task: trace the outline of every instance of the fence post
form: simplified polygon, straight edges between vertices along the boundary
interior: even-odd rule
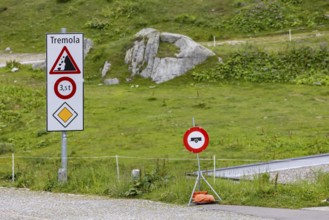
[[[12,182],[16,181],[15,180],[15,174],[14,161],[14,153],[12,153]]]
[[[213,179],[215,185],[216,173],[215,175],[216,169],[216,157],[217,156],[213,155],[213,165],[214,163],[213,172]]]
[[[120,179],[119,166],[118,154],[117,156],[116,154],[116,163],[117,175],[118,181]]]

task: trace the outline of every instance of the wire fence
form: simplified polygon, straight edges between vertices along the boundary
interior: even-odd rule
[[[197,161],[197,158],[193,159],[194,158],[184,158],[152,157],[138,157],[130,156],[116,155],[111,156],[70,156],[64,159],[71,160],[80,160],[84,159],[91,160],[91,159],[98,160],[102,160],[107,159],[105,160],[115,159],[115,171],[118,179],[120,179],[120,164],[121,160],[154,160],[177,161]],[[13,152],[12,155],[4,156],[0,156],[0,170],[9,172],[9,169],[11,169],[11,179],[13,183],[15,180],[15,174],[16,170],[15,165],[17,165],[17,160],[23,159],[32,160],[56,160],[58,161],[64,158],[57,156],[29,156],[15,155]],[[231,164],[235,162],[239,162],[250,163],[260,162],[259,160],[249,159],[222,158],[216,158],[216,155],[213,155],[212,158],[199,158],[200,161],[206,161],[213,164],[213,171],[214,176],[213,177],[215,182],[215,171],[219,162],[225,161]]]

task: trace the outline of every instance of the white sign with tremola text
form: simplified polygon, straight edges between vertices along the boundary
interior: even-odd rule
[[[83,76],[83,44],[84,38],[82,33],[62,33],[58,34],[47,34],[47,103],[47,131],[63,131],[84,130],[84,99]]]

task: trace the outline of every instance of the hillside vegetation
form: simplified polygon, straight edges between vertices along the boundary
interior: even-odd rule
[[[81,32],[96,43],[85,61],[85,81],[84,102],[85,128],[80,132],[68,132],[68,167],[69,181],[61,185],[57,180],[58,169],[61,165],[61,137],[59,132],[46,132],[46,111],[45,72],[25,66],[14,60],[0,70],[0,185],[11,186],[58,192],[86,193],[129,198],[134,197],[183,204],[187,203],[193,188],[194,178],[186,177],[186,173],[197,169],[196,156],[185,149],[182,143],[183,134],[192,124],[192,118],[209,133],[210,143],[207,149],[200,154],[202,169],[213,169],[213,155],[217,158],[217,167],[222,167],[329,152],[328,126],[329,122],[328,112],[329,54],[328,49],[329,1],[293,0],[170,0],[166,1],[150,0],[2,0],[0,4],[0,50],[10,47],[13,52],[45,52],[45,33],[59,32],[63,26],[70,32]],[[149,80],[136,77],[130,83],[124,80],[130,74],[124,62],[125,51],[131,45],[135,33],[146,27],[152,27],[162,31],[184,34],[214,50],[225,61],[221,64],[215,56],[186,74],[169,82],[157,85]],[[293,184],[281,184],[266,175],[256,176],[255,180],[235,182],[220,179],[211,183],[223,199],[222,204],[234,204],[292,208],[322,205],[321,201],[329,197],[329,174],[314,170],[315,182],[299,181]],[[106,59],[112,64],[109,75],[119,77],[122,83],[115,86],[102,86],[100,69]],[[131,180],[131,169],[140,168],[143,174],[139,180]],[[15,181],[12,182],[11,153],[15,153]],[[233,45],[220,43],[229,40],[241,40],[247,43]],[[292,29],[293,37],[290,42],[287,32]],[[18,72],[11,72],[12,67],[20,67]],[[219,43],[213,47],[214,36]]]
[[[145,27],[153,27],[161,31],[178,33],[187,35],[197,41],[205,41],[212,40],[215,35],[217,40],[238,37],[253,37],[262,35],[286,33],[291,28],[294,33],[312,30],[326,30],[329,25],[329,3],[325,1],[297,0],[249,0],[245,1],[237,0],[182,0],[178,1],[172,0],[165,1],[155,0],[96,0],[91,2],[84,0],[36,0],[32,1],[26,0],[3,0],[0,4],[0,25],[2,32],[0,36],[0,48],[10,47],[15,52],[45,52],[45,33],[59,32],[61,27],[66,27],[69,32],[83,32],[87,38],[92,39],[96,44],[93,52],[86,64],[86,73],[87,79],[94,79],[99,77],[98,70],[106,59],[112,63],[113,73],[118,77],[123,73],[127,73],[127,68],[123,68],[123,58],[125,50],[130,44],[131,39],[136,32]],[[220,51],[217,55],[224,56]]]
[[[172,0],[165,1],[155,0],[96,0],[91,2],[84,0],[3,0],[0,4],[0,11],[2,32],[1,37],[1,48],[11,46],[14,51],[35,52],[41,52],[45,49],[44,35],[48,32],[58,32],[62,26],[73,32],[84,32],[86,36],[101,44],[131,36],[142,28],[151,27],[164,31],[185,34],[197,41],[203,41],[212,40],[215,35],[218,39],[236,36],[249,36],[284,31],[291,29],[300,30],[325,29],[328,25],[328,2],[324,1],[296,0],[248,0],[244,1],[238,0],[182,0],[178,1]]]

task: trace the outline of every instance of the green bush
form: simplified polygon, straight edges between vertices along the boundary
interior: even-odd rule
[[[105,20],[101,20],[96,18],[91,19],[93,20],[88,21],[85,25],[87,27],[92,29],[96,29],[101,30],[105,29],[109,27],[109,22]]]
[[[0,143],[0,155],[3,154],[10,153],[14,152],[14,149],[12,144],[8,143]]]
[[[0,6],[0,13],[5,11],[9,8],[3,6]]]
[[[15,60],[9,60],[11,61],[7,61],[6,64],[6,68],[10,69],[15,68],[20,68],[21,66],[20,62]]]
[[[130,18],[137,17],[135,16],[145,12],[145,2],[141,1],[140,2],[132,1],[115,1],[111,7],[107,7],[102,10],[101,15],[102,16],[106,18],[112,18],[116,20],[116,19],[121,18]]]
[[[57,3],[66,3],[70,1],[71,0],[56,0]]]
[[[166,164],[164,160],[162,165],[160,165],[159,161],[157,161],[156,166],[152,172],[151,173],[147,173],[142,177],[131,182],[129,189],[125,194],[126,197],[132,197],[136,196],[141,195],[144,193],[147,193],[159,188],[167,185],[169,181],[170,176],[169,178],[168,172],[166,168]]]
[[[256,48],[250,48],[243,51],[239,51],[232,54],[228,57],[224,63],[218,63],[212,68],[192,72],[194,79],[200,82],[205,81],[213,82],[220,81],[226,81],[239,80],[251,82],[258,82],[287,83],[315,85],[329,85],[329,51],[327,47],[321,47],[318,49],[314,49],[310,47],[300,47],[277,53],[272,53],[260,50]]]
[[[194,24],[196,21],[197,20],[195,16],[184,13],[185,14],[182,14],[178,15],[175,19],[176,22],[184,24]]]
[[[324,15],[325,11],[308,11],[308,9],[304,7],[302,0],[275,0],[273,1],[257,1],[257,3],[247,3],[242,5],[242,7],[237,10],[235,14],[222,22],[219,27],[229,31],[229,30],[233,30],[236,32],[247,34],[254,34],[268,31],[279,30],[296,27],[313,27],[328,22]]]

